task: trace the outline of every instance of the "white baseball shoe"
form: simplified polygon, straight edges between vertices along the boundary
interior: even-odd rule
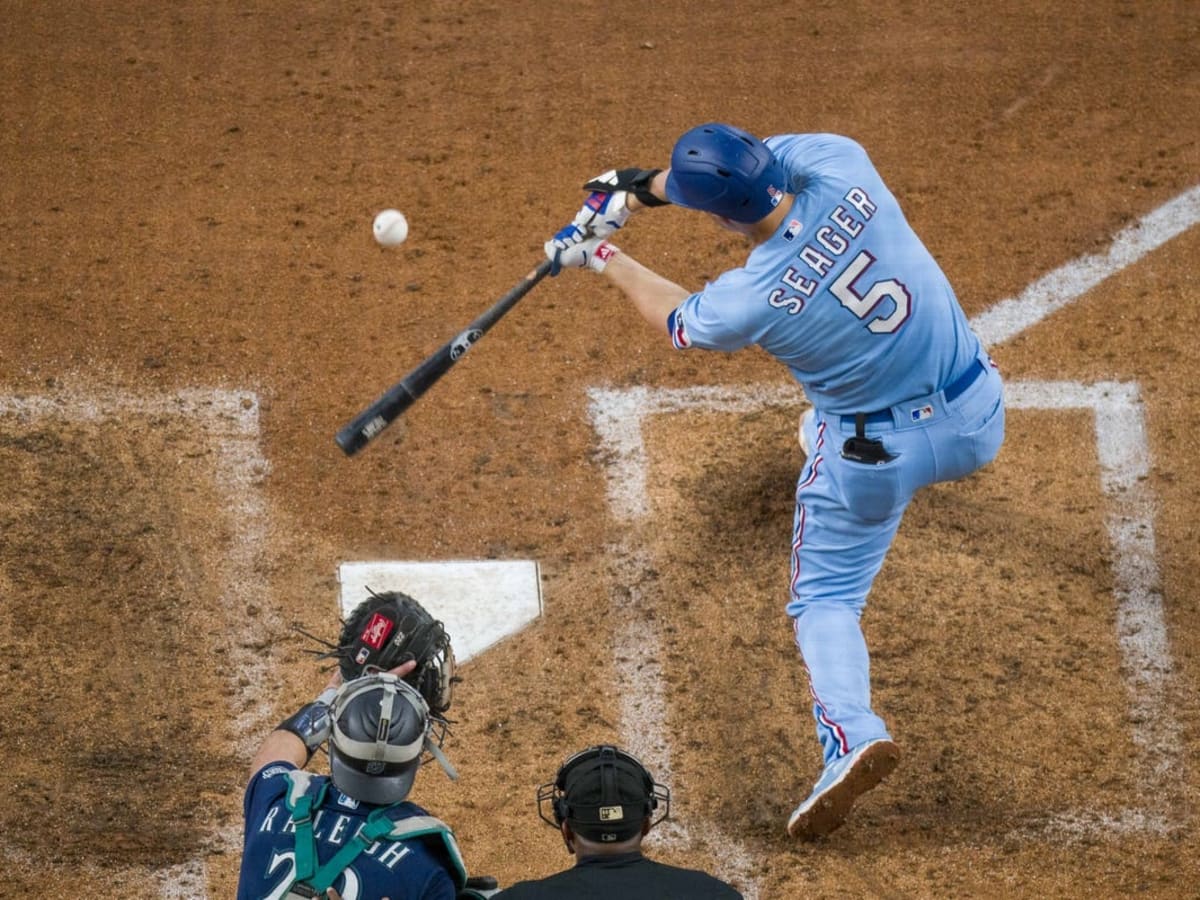
[[[861,744],[826,766],[808,798],[792,813],[787,826],[789,835],[797,840],[809,841],[827,835],[841,826],[858,797],[875,787],[895,769],[900,757],[899,747],[890,740],[878,739]]]
[[[798,431],[798,439],[800,447],[806,458],[811,457],[811,449],[808,443],[805,433],[806,425],[815,417],[815,409],[809,408],[800,416]]]

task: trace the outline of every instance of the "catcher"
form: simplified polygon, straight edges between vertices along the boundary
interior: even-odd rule
[[[322,655],[339,659],[322,694],[282,721],[266,738],[252,760],[244,802],[244,847],[237,897],[242,900],[346,897],[356,900],[465,900],[494,894],[494,878],[468,878],[454,834],[448,826],[408,799],[421,763],[436,758],[451,779],[458,777],[440,749],[453,681],[453,655],[444,629],[416,600],[403,594],[373,594],[348,617],[337,645]],[[304,771],[316,750],[327,746],[331,775],[316,775]]]

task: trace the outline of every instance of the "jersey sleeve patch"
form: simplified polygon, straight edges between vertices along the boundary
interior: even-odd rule
[[[670,332],[673,344],[676,349],[686,349],[692,346],[692,342],[687,332],[686,324],[680,308],[676,308],[671,313],[668,319],[668,328]]]

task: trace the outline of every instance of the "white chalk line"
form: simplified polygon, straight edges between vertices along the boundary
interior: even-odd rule
[[[1118,642],[1133,716],[1153,726],[1134,732],[1142,764],[1141,783],[1153,789],[1179,768],[1181,731],[1164,700],[1172,669],[1155,558],[1152,497],[1142,481],[1150,463],[1138,386],[1109,382],[1097,385],[1035,382],[1005,386],[1013,408],[1091,408],[1094,412],[1102,490],[1112,503],[1106,526],[1114,547]],[[804,406],[803,394],[793,385],[696,387],[677,389],[589,389],[589,414],[600,441],[610,511],[619,522],[634,522],[649,512],[646,484],[648,466],[641,421],[648,416],[688,410],[742,413],[772,406]],[[1017,297],[1001,301],[970,322],[986,347],[992,347],[1015,337],[1076,300],[1099,283],[1200,222],[1199,185],[1174,198],[1117,235],[1105,255],[1082,257],[1042,277]],[[660,664],[662,641],[655,625],[626,616],[627,631],[617,636],[617,646],[641,649],[627,656],[617,675],[633,689],[622,691],[622,729],[632,748],[663,773],[670,773],[670,735],[663,730],[668,708]],[[1174,827],[1161,811],[1125,810],[1114,816],[1092,811],[1059,814],[1052,825],[1065,833],[1161,833]],[[627,596],[614,591],[614,605],[638,606],[638,585],[650,565],[627,538],[614,551]],[[759,883],[748,875],[750,855],[743,845],[713,830],[714,846],[726,846],[731,856],[718,862],[744,883],[747,898],[757,898]],[[689,830],[677,822],[665,837],[681,846],[691,844]]]
[[[80,388],[51,395],[0,396],[0,414],[25,422],[48,417],[84,422],[123,421],[133,417],[181,417],[198,426],[220,454],[214,481],[224,497],[235,539],[223,556],[219,578],[225,588],[220,599],[232,622],[244,622],[247,626],[229,648],[228,676],[232,683],[232,727],[242,752],[248,752],[271,707],[262,689],[268,672],[265,657],[254,650],[258,630],[267,631],[275,623],[267,597],[268,587],[256,564],[267,545],[267,510],[258,489],[269,468],[260,451],[259,402],[253,392],[212,389],[185,389],[174,394],[146,395],[100,389]],[[176,900],[206,900],[206,863],[200,858],[153,872],[148,877],[159,885],[161,897]],[[227,828],[214,832],[219,847],[240,850],[240,829]],[[251,603],[262,610],[255,629],[251,629],[243,611]],[[43,869],[56,868],[45,860],[27,860],[27,854],[5,853],[5,858],[20,859]]]
[[[645,621],[640,611],[646,609],[641,584],[652,567],[650,555],[636,544],[636,538],[627,537],[619,545],[608,547],[608,554],[615,560],[616,586],[613,596],[614,619],[622,624],[614,637],[614,645],[629,652],[614,654],[614,674],[620,697],[620,731],[627,749],[644,762],[658,781],[669,786],[673,783],[670,747],[671,735],[663,726],[668,720],[670,704],[667,698],[662,664],[663,642],[656,623]],[[722,874],[738,882],[746,900],[759,900],[760,887],[753,874],[757,867],[754,857],[744,845],[704,819],[685,826],[675,817],[659,824],[652,832],[653,839],[667,846],[696,851],[698,841],[719,849]]]
[[[1165,698],[1172,667],[1155,558],[1154,501],[1143,481],[1150,463],[1138,386],[1122,383],[1021,382],[1006,384],[1006,401],[1012,409],[1081,409],[1093,412],[1101,488],[1111,506],[1105,522],[1113,547],[1118,646],[1133,719],[1141,723],[1132,736],[1139,753],[1137,772],[1143,798],[1161,797],[1169,779],[1178,779],[1182,757],[1181,731]],[[803,408],[795,390],[755,386],[739,388],[589,390],[590,408],[605,459],[608,494],[614,517],[631,523],[648,514],[645,488],[648,464],[641,424],[650,416],[693,410],[738,414],[778,406]],[[622,691],[622,734],[631,735],[631,746],[658,771],[670,773],[670,735],[663,730],[669,711],[660,664],[662,640],[654,622],[629,614],[641,605],[638,585],[653,565],[644,552],[633,547],[633,537],[611,549],[618,561],[619,587],[613,604],[625,608],[626,632],[616,636],[617,646],[639,649],[623,659],[616,674],[629,689]],[[1053,828],[1071,833],[1127,832],[1134,829],[1165,833],[1173,827],[1163,812],[1149,807],[1126,810],[1114,815],[1092,811],[1062,813],[1050,817]],[[751,858],[744,845],[714,832],[714,845],[730,848],[722,863],[744,880]],[[677,823],[671,836],[684,846],[700,834]]]
[[[652,416],[690,410],[702,410],[732,413],[744,413],[775,405],[792,406],[798,410],[808,404],[798,385],[782,386],[693,387],[673,389],[656,389],[637,387],[623,390],[589,389],[589,412],[594,428],[601,437],[601,452],[609,475],[606,486],[610,509],[619,520],[632,522],[648,514],[646,480],[648,467],[642,435],[642,420]],[[612,472],[621,472],[619,479],[612,477]]]
[[[1154,519],[1157,504],[1146,482],[1150,457],[1140,393],[1136,384],[1103,382],[1088,385],[1066,382],[1028,382],[1005,385],[1008,407],[1035,410],[1079,409],[1092,411],[1102,490],[1109,502],[1105,522],[1112,546],[1117,639],[1122,665],[1122,676],[1129,696],[1133,742],[1137,750],[1136,772],[1142,805],[1110,815],[1093,809],[1053,815],[1049,824],[1074,834],[1126,833],[1139,830],[1163,835],[1179,827],[1166,814],[1168,788],[1181,787],[1184,752],[1181,726],[1174,716],[1168,696],[1174,666],[1168,638],[1157,564]]]
[[[1092,288],[1200,222],[1200,184],[1164,204],[1117,234],[1106,253],[1081,257],[1047,274],[1030,285],[1017,297],[1000,301],[971,320],[972,327],[986,347],[994,347],[1011,339],[1077,299]]]

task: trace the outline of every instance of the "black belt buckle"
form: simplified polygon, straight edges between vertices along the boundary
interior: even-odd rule
[[[878,465],[892,461],[896,456],[888,452],[880,440],[866,437],[865,432],[866,414],[859,412],[856,416],[856,434],[844,442],[841,453],[843,458],[860,463]]]

